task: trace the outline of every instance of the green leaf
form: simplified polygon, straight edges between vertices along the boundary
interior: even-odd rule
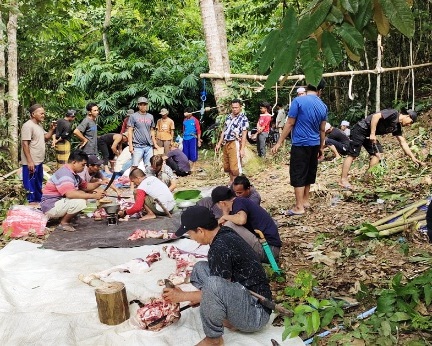
[[[317,60],[319,51],[318,52],[318,47],[316,39],[310,38],[304,41],[303,41],[300,47],[300,57],[302,64],[303,68],[307,68],[309,65],[313,65],[313,62]]]
[[[407,321],[411,319],[411,318],[407,313],[398,311],[399,312],[394,313],[390,318],[390,321],[395,322]]]
[[[323,314],[323,316],[321,320],[321,326],[324,327],[330,324],[333,319],[335,314],[333,309],[326,309]]]
[[[391,24],[403,34],[409,38],[412,38],[415,30],[414,25],[414,18],[410,8],[406,1],[407,0],[379,0],[379,2],[385,15],[388,19]]]
[[[297,35],[298,39],[302,40],[306,38],[316,30],[324,21],[332,6],[332,0],[325,0],[320,2],[316,8],[313,8],[299,20]]]
[[[362,31],[367,26],[371,19],[373,14],[372,9],[372,0],[363,0],[359,5],[359,9],[355,16],[351,18],[353,18],[354,23],[357,30]]]
[[[359,6],[359,1],[357,0],[341,0],[341,5],[349,12],[354,14],[357,13]]]
[[[431,283],[424,285],[424,289],[425,303],[428,307],[431,303],[432,299],[432,288],[430,284]]]
[[[332,6],[331,10],[328,14],[326,18],[326,21],[333,23],[341,24],[343,22],[344,18],[343,14],[339,8],[335,6]]]
[[[330,32],[324,31],[322,35],[322,41],[321,43],[324,56],[326,60],[330,65],[335,67],[339,65],[343,59],[343,56],[341,48],[338,43],[334,35]]]
[[[401,284],[402,276],[403,276],[401,272],[398,272],[394,277],[392,280],[392,285],[393,289],[395,289],[401,286]]]
[[[379,234],[378,232],[367,232],[362,234],[370,238],[376,238],[380,235]]]
[[[336,31],[338,35],[340,35],[343,40],[347,45],[354,53],[358,53],[358,49],[363,49],[364,43],[364,39],[363,37],[357,29],[351,25],[345,22],[339,27],[334,31]]]
[[[292,6],[291,6],[289,7],[288,7],[287,11],[282,23],[281,35],[285,40],[285,41],[289,43],[294,35],[295,36],[296,36],[298,24],[297,21],[296,12]]]
[[[391,334],[391,326],[389,322],[390,321],[384,320],[382,321],[381,322],[381,331],[384,336],[390,336]]]
[[[313,308],[318,309],[319,307],[319,303],[318,299],[317,299],[313,297],[308,297],[306,300]]]
[[[274,85],[279,79],[281,75],[291,72],[291,71],[294,66],[297,54],[297,45],[294,41],[291,45],[287,46],[280,51],[276,59],[272,70],[268,77],[264,87],[268,88]]]
[[[385,294],[387,295],[382,295],[378,298],[377,303],[377,312],[384,313],[391,312],[395,309],[394,308],[393,306],[396,300],[396,298],[391,294]]]
[[[309,313],[316,310],[314,309],[316,308],[311,307],[313,306],[305,305],[299,305],[295,307],[294,312],[296,314],[300,314]]]
[[[280,30],[274,30],[266,37],[257,53],[257,58],[261,54],[259,62],[258,71],[260,73],[265,73],[272,63],[273,62],[278,51],[278,47],[280,46],[281,42]]]
[[[320,327],[320,316],[318,311],[316,310],[312,312],[311,316],[313,332],[317,332]]]

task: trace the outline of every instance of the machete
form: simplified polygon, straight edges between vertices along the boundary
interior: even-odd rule
[[[104,189],[103,191],[106,191],[112,184],[115,179],[115,177],[120,173],[118,172],[113,172],[113,173],[110,179],[108,184],[107,185]]]

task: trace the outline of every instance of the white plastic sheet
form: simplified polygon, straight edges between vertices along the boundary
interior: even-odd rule
[[[116,326],[109,326],[99,322],[94,289],[78,280],[78,275],[101,271],[138,257],[144,257],[156,248],[162,251],[162,245],[131,248],[92,249],[87,251],[61,252],[39,248],[39,245],[15,239],[0,251],[0,345],[115,345],[188,346],[196,344],[205,336],[202,330],[199,314],[199,308],[191,308],[184,311],[180,320],[158,332],[154,332],[137,329],[130,320]],[[128,300],[147,298],[160,295],[162,288],[157,284],[157,280],[165,278],[175,270],[175,261],[162,254],[163,260],[153,264],[151,271],[138,276],[126,273],[115,273],[109,276],[109,280],[125,282]],[[270,339],[275,339],[282,345],[304,345],[300,338],[281,341],[283,329],[274,327],[269,324],[262,332],[250,334],[233,332],[226,329],[224,337],[226,345],[246,346],[271,345]],[[191,240],[183,239],[173,244],[182,249],[193,251],[199,246]],[[137,309],[136,304],[131,306],[131,319]],[[207,247],[200,247],[197,252],[207,252]]]

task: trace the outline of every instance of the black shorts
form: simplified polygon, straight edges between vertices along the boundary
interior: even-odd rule
[[[325,143],[326,146],[331,146],[331,145],[335,146],[335,147],[337,151],[340,155],[347,155],[347,151],[349,146],[350,145],[342,143],[330,138],[326,138]]]
[[[292,146],[291,150],[290,163],[290,182],[291,186],[296,187],[303,187],[315,183],[318,164],[318,157],[320,146]]]
[[[351,130],[351,139],[349,147],[347,151],[347,155],[354,157],[359,157],[362,145],[370,155],[374,155],[378,152],[383,154],[383,150],[381,145],[378,140],[374,146],[369,138],[370,134],[370,129],[365,129],[361,127],[356,124]]]

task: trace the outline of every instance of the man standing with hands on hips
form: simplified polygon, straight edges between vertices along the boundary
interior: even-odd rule
[[[78,126],[74,131],[74,135],[80,139],[81,143],[79,147],[81,149],[88,155],[98,155],[97,142],[97,126],[96,121],[99,114],[99,109],[96,103],[89,103],[86,107],[87,112],[87,116]]]

